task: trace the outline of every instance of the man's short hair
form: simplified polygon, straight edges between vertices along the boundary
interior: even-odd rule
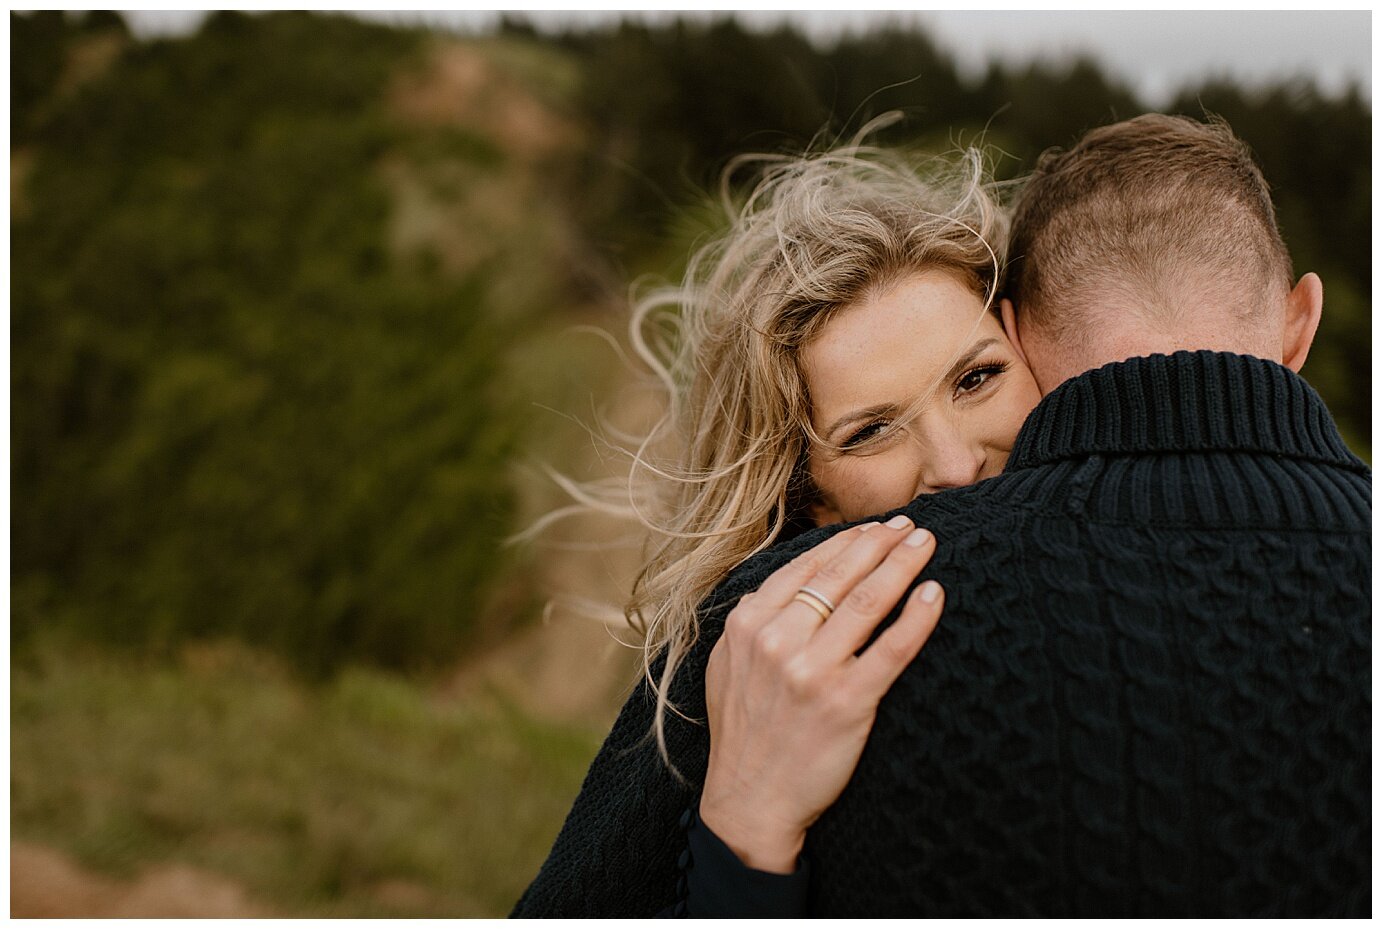
[[[1171,324],[1207,301],[1233,308],[1243,320],[1290,290],[1293,266],[1277,226],[1268,186],[1248,148],[1221,119],[1204,123],[1183,117],[1151,114],[1090,131],[1071,150],[1045,152],[1016,202],[1006,289],[1022,317],[1054,337],[1075,337],[1101,322],[1084,311],[1102,306],[1139,313],[1152,325]]]

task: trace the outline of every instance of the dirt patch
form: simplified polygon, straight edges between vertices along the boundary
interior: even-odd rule
[[[119,880],[87,870],[62,853],[46,846],[23,842],[11,842],[11,918],[255,918],[275,915],[270,909],[250,900],[242,887],[224,877],[186,865],[162,865],[148,868],[133,880]]]
[[[58,98],[70,98],[83,86],[107,75],[127,46],[128,40],[117,32],[109,31],[83,40],[74,41],[70,47],[63,71],[54,87],[54,95]]]
[[[25,187],[35,163],[33,150],[28,148],[12,149],[10,161],[10,199],[12,219],[25,219],[29,214],[29,202],[25,195]]]
[[[464,702],[478,692],[496,689],[533,716],[552,721],[604,727],[611,724],[633,680],[639,658],[637,651],[619,644],[613,636],[620,633],[627,641],[635,636],[628,631],[619,633],[597,620],[556,610],[543,624],[523,631],[489,653],[464,663],[441,690],[441,698]]]
[[[617,544],[618,537],[629,535],[630,527],[593,514],[580,514],[535,542],[534,562],[525,583],[545,598],[547,606],[543,621],[516,634],[486,652],[463,663],[442,689],[442,697],[464,700],[480,691],[497,690],[534,716],[553,721],[604,726],[610,725],[634,680],[641,652],[629,646],[640,638],[625,622],[621,609],[639,567],[637,547]],[[561,540],[581,539],[582,546],[563,546]]]
[[[552,111],[523,87],[521,82],[490,60],[476,45],[460,42],[440,42],[435,46],[424,69],[401,76],[393,85],[390,95],[391,107],[401,118],[416,125],[439,127],[451,126],[482,131],[508,151],[534,161],[573,143],[576,133],[569,121]]]
[[[561,519],[522,543],[533,559],[524,583],[547,603],[544,621],[515,635],[484,654],[462,664],[443,693],[461,699],[479,690],[498,689],[533,715],[549,720],[608,727],[634,685],[642,662],[641,635],[628,624],[622,612],[642,563],[645,530],[631,519],[619,519],[588,510]],[[619,367],[598,390],[610,421],[569,406],[570,414],[606,436],[643,435],[664,411],[665,397],[648,389],[639,376]],[[626,482],[628,466],[624,457],[602,450],[597,439],[565,448],[561,456],[546,459],[555,471],[570,477]],[[546,499],[546,505],[527,511],[526,529],[575,502],[563,493],[553,497],[555,482],[545,477],[523,489],[533,499]],[[614,305],[588,310],[588,319],[609,332],[627,311]]]
[[[564,194],[562,173],[582,140],[575,124],[526,85],[524,77],[495,62],[474,43],[438,41],[421,67],[400,74],[388,89],[388,107],[398,121],[436,144],[408,152],[392,152],[378,166],[393,203],[388,234],[390,253],[400,258],[436,261],[444,272],[457,277],[477,272],[485,274],[491,308],[541,306],[565,290],[571,278],[591,275],[583,270],[591,261]]]

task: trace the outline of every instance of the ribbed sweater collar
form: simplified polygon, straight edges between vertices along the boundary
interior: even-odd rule
[[[1045,396],[1022,426],[1007,465],[1009,471],[1088,454],[1173,453],[1204,451],[1244,451],[1308,459],[1367,472],[1366,466],[1348,450],[1320,396],[1300,377],[1280,364],[1251,356],[1209,351],[1180,352],[1169,355],[1153,355],[1112,363],[1070,379]]]

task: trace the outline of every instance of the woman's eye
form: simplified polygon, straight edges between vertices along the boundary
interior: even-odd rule
[[[887,421],[879,420],[870,423],[849,436],[842,445],[843,448],[854,448],[880,436],[889,425]]]
[[[972,393],[982,387],[993,377],[1003,372],[1007,367],[1006,363],[996,365],[989,365],[973,369],[961,376],[955,385],[958,394]]]

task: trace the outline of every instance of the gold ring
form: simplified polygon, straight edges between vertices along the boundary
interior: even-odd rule
[[[831,599],[817,589],[807,586],[803,586],[799,588],[799,592],[808,595],[821,603],[828,611],[833,613],[837,608]]]
[[[793,598],[794,602],[799,601],[809,606],[819,614],[822,620],[828,620],[833,610],[828,601],[808,589],[802,588]]]

